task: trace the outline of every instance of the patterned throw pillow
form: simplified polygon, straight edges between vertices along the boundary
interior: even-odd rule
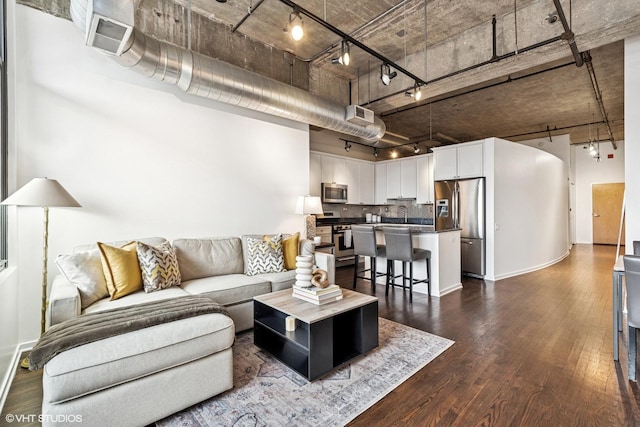
[[[247,238],[248,258],[247,275],[251,276],[262,273],[282,272],[285,271],[282,241],[282,235],[278,234],[267,240]]]
[[[169,242],[165,242],[158,246],[153,246],[145,244],[141,242],[136,242],[138,260],[142,276],[143,286],[146,293],[164,289],[173,286],[178,286],[181,282],[181,276],[177,259],[174,249]]]

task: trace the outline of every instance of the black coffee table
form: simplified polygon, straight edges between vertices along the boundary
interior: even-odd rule
[[[348,290],[342,289],[344,299],[320,306],[292,297],[292,289],[285,290],[254,297],[254,344],[267,351],[283,363],[310,381],[314,380],[355,357],[363,354],[378,346],[378,298]],[[285,330],[285,319],[288,315],[296,318],[296,330],[291,332]]]

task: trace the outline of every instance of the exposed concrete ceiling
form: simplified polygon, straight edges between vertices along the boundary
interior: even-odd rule
[[[355,46],[351,47],[352,62],[348,67],[331,63],[339,54],[341,37],[303,14],[305,36],[296,43],[284,30],[293,9],[282,0],[137,0],[136,27],[152,36],[246,68],[345,104],[356,103],[371,109],[385,121],[389,135],[376,145],[382,148],[404,143],[408,155],[414,142],[427,146],[474,140],[494,136],[516,141],[569,133],[573,143],[582,143],[598,136],[605,141],[609,139],[587,66],[576,67],[567,40],[556,40],[565,33],[552,0],[431,0],[426,3],[422,0],[296,0],[295,4],[428,84],[422,88],[424,96],[419,103],[404,94],[414,86],[414,79],[401,73],[386,87],[380,81],[381,59]],[[562,9],[574,33],[577,47],[581,52],[589,52],[614,140],[624,140],[623,38],[640,32],[640,3],[636,0],[561,0]],[[68,0],[23,0],[19,2],[68,19]]]

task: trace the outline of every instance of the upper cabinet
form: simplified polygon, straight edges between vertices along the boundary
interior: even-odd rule
[[[375,163],[375,204],[385,204],[387,200],[387,167],[388,163]]]
[[[309,185],[309,194],[314,195],[320,195],[321,189],[321,183],[332,182],[339,184],[346,184],[348,187],[348,204],[375,204],[374,183],[375,178],[374,163],[315,152],[310,152]]]
[[[442,148],[438,148],[434,150],[434,178],[436,181],[441,180],[480,177],[484,175],[483,166],[484,161],[483,154],[483,142],[475,142],[473,143],[467,143],[452,147]]]
[[[346,174],[346,164],[344,158],[321,155],[321,172],[322,182],[329,183],[345,184],[347,179]]]
[[[422,204],[429,203],[433,203],[434,199],[433,195],[434,191],[433,179],[433,154],[428,154],[417,158],[417,192],[416,203]]]
[[[417,194],[417,160],[413,158],[391,161],[387,163],[387,199],[416,198]]]

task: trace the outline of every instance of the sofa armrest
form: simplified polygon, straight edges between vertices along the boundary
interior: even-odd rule
[[[57,275],[54,279],[51,288],[47,313],[48,313],[48,323],[49,327],[80,315],[81,313],[81,301],[79,292],[76,286],[70,282],[62,275]]]
[[[322,252],[315,252],[314,255],[315,259],[315,263],[318,267],[318,268],[326,271],[328,275],[328,279],[330,284],[335,284],[335,256],[331,254]]]

